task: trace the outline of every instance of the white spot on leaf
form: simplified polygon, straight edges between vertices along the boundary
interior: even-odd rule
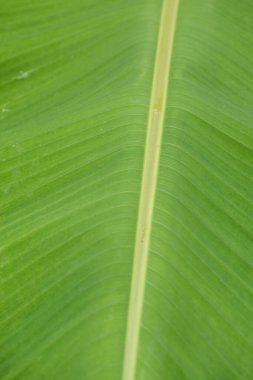
[[[18,76],[15,78],[18,80],[24,79],[28,78],[28,77],[31,73],[35,71],[34,69],[31,69],[26,71],[24,70],[20,71]]]
[[[4,104],[3,104],[1,108],[1,112],[4,113],[10,112],[10,110],[7,105],[7,103],[6,103]]]

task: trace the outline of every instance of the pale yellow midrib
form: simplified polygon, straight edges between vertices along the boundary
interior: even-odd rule
[[[136,367],[140,327],[143,304],[148,258],[150,237],[155,196],[157,184],[157,180],[163,127],[169,75],[172,49],[179,0],[164,0],[161,18],[153,80],[150,107],[146,140],[142,182],[136,236],[134,254],[133,273],[132,278],[127,325],[127,329],[122,380],[134,380]]]

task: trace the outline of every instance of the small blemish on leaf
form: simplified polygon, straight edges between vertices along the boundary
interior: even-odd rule
[[[31,73],[35,71],[34,69],[30,69],[32,70],[23,71],[25,70],[20,71],[18,76],[15,78],[18,80],[24,79],[28,78]]]
[[[10,110],[7,105],[7,103],[3,104],[3,106],[1,108],[1,112],[4,113],[10,112]]]

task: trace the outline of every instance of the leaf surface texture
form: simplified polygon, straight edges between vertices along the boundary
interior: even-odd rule
[[[163,2],[159,0],[110,0],[34,1],[2,0],[0,7],[0,84],[1,88],[0,109],[0,209],[0,378],[4,380],[121,380],[122,376],[131,283],[146,137],[159,29]],[[248,0],[181,0],[177,14],[155,199],[136,363],[135,380],[251,380],[253,375],[252,221],[253,107],[253,2]]]

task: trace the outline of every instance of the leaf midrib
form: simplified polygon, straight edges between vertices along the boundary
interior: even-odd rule
[[[148,121],[141,189],[135,242],[132,276],[128,315],[122,380],[134,380],[136,368],[140,328],[145,288],[148,259],[152,221],[160,157],[160,151],[164,121],[165,110],[168,88],[170,66],[179,0],[164,0],[161,14],[160,25],[153,78],[151,98],[149,109],[149,116]]]

